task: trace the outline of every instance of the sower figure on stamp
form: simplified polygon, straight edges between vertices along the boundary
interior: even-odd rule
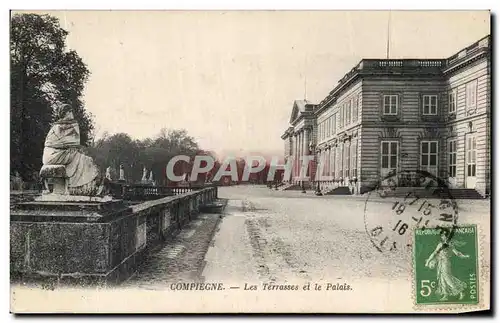
[[[447,300],[449,296],[458,296],[461,301],[464,297],[464,290],[467,288],[467,284],[453,275],[452,270],[451,261],[452,253],[461,258],[469,258],[469,255],[466,255],[457,250],[455,247],[459,247],[464,245],[464,242],[452,240],[448,235],[446,231],[441,231],[441,242],[439,242],[435,249],[426,261],[425,266],[432,269],[436,267],[437,277],[437,284],[438,284],[436,292],[438,295],[442,296],[441,300]]]
[[[50,172],[51,167],[56,172],[62,171],[66,174],[57,175],[66,178],[65,192],[63,194],[73,195],[90,196],[100,195],[103,191],[103,187],[98,168],[94,163],[91,157],[87,156],[80,151],[80,132],[78,123],[75,119],[70,105],[64,103],[58,111],[58,119],[51,128],[46,138],[43,156],[43,165],[41,173]]]

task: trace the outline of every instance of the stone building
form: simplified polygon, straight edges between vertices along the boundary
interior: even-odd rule
[[[316,155],[316,162],[322,160],[324,165],[318,172],[330,178],[313,183],[325,191],[333,190],[339,187],[348,187],[353,194],[362,193],[377,183],[386,175],[403,171],[424,170],[448,181],[450,188],[472,188],[484,196],[490,194],[491,88],[491,36],[487,36],[448,58],[440,59],[363,59],[342,78],[334,89],[318,104],[302,101],[294,101],[289,127],[281,137],[285,142],[285,158],[294,158],[298,155],[310,153]],[[294,166],[291,182],[296,185],[297,170]],[[316,175],[316,165],[314,163],[311,174]]]
[[[285,145],[285,153],[284,155],[285,163],[291,159],[293,160],[293,167],[291,175],[291,179],[292,184],[302,184],[298,179],[302,162],[300,158],[305,155],[311,155],[314,146],[316,135],[316,117],[314,113],[316,106],[307,100],[296,100],[293,105],[291,117],[289,122],[290,126],[281,137],[284,141]],[[311,188],[311,181],[305,181],[305,188]],[[314,164],[309,169],[309,174],[304,175],[311,175],[311,171],[315,170]]]

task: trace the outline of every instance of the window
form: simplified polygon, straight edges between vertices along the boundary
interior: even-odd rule
[[[469,177],[475,177],[476,175],[476,140],[474,136],[470,136],[466,138],[466,148],[467,176]]]
[[[328,149],[327,152],[327,157],[326,155],[327,160],[326,161],[327,167],[327,171],[326,175],[330,175],[331,165],[331,149]]]
[[[477,80],[470,82],[466,85],[466,108],[467,110],[476,108],[477,94]]]
[[[357,142],[355,141],[351,143],[351,177],[356,177],[357,175]]]
[[[457,140],[453,140],[448,142],[448,176],[451,177],[456,177],[457,167]]]
[[[430,173],[436,175],[437,171],[438,157],[438,141],[421,141],[421,169]]]
[[[330,162],[331,166],[330,170],[330,174],[329,175],[333,177],[335,176],[335,171],[336,157],[336,148],[334,147],[331,148]]]
[[[336,132],[337,120],[336,121],[337,117],[337,114],[334,114],[332,118],[333,118],[333,134],[337,133]]]
[[[344,102],[343,106],[343,110],[344,118],[343,127],[346,127],[348,125],[347,118],[347,106]]]
[[[448,112],[451,113],[456,113],[457,103],[457,91],[458,90],[454,89],[448,92]]]
[[[424,95],[423,98],[423,115],[437,115],[437,95]]]
[[[352,107],[351,105],[351,101],[350,101],[346,104],[347,112],[346,119],[346,123],[348,126],[351,122],[351,111]]]
[[[384,115],[397,115],[398,103],[398,95],[384,95],[383,99],[384,103],[383,112]]]
[[[328,166],[327,163],[327,151],[322,151],[321,154],[321,162],[323,163],[322,172],[322,176],[325,176],[327,173]]]
[[[359,97],[357,98],[353,98],[353,113],[352,118],[353,122],[356,122],[358,118],[358,111]]]
[[[388,172],[397,169],[398,155],[398,141],[382,141],[381,144],[382,157],[381,160],[381,168],[386,171],[381,176],[386,176]]]
[[[344,115],[345,113],[344,120],[344,126],[348,126],[349,125],[348,116],[348,109],[349,107],[347,103],[344,103]]]
[[[336,156],[337,160],[336,164],[337,174],[337,178],[338,178],[342,177],[342,148],[340,144],[337,148],[337,152]]]
[[[349,176],[350,152],[350,148],[348,143],[344,143],[344,178],[348,178]]]
[[[344,126],[344,105],[341,105],[340,110],[340,128],[342,129]]]

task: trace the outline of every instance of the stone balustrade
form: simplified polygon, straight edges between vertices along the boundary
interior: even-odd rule
[[[385,67],[394,68],[438,68],[438,70],[446,65],[446,60],[442,59],[389,59],[391,60],[383,59],[363,59],[360,63],[354,70],[366,70],[382,68],[387,68]]]
[[[480,50],[489,48],[490,44],[490,38],[491,37],[487,36],[478,41],[464,49],[452,56],[448,58],[446,63],[447,65],[451,65],[457,61]]]
[[[157,199],[162,197],[173,196],[197,190],[199,190],[208,186],[193,185],[184,187],[180,186],[179,187],[173,186],[156,186],[140,184],[126,184],[117,182],[113,182],[110,186],[111,186],[111,194],[113,197],[122,199],[130,201],[139,201],[152,200]]]
[[[389,71],[392,73],[406,72],[432,74],[438,75],[442,73],[442,69],[447,65],[447,59],[362,59],[359,63],[343,76],[338,82],[337,86],[318,104],[316,109],[320,109],[328,104],[335,103],[337,99],[338,92],[352,80],[360,75],[366,75],[385,74]]]

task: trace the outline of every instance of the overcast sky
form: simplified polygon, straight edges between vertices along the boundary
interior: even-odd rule
[[[114,11],[58,11],[49,13],[60,18],[62,26],[69,30],[68,45],[79,53],[92,73],[86,87],[85,96],[86,108],[94,115],[98,134],[125,132],[136,138],[143,138],[156,135],[162,127],[173,128],[185,128],[204,148],[218,152],[230,150],[259,151],[280,151],[284,148],[280,136],[287,127],[293,101],[304,97],[305,74],[307,77],[307,100],[320,102],[336,84],[338,80],[362,58],[385,58],[389,12],[375,11],[256,12]],[[489,12],[391,12],[390,58],[445,58],[488,34],[490,29]]]

